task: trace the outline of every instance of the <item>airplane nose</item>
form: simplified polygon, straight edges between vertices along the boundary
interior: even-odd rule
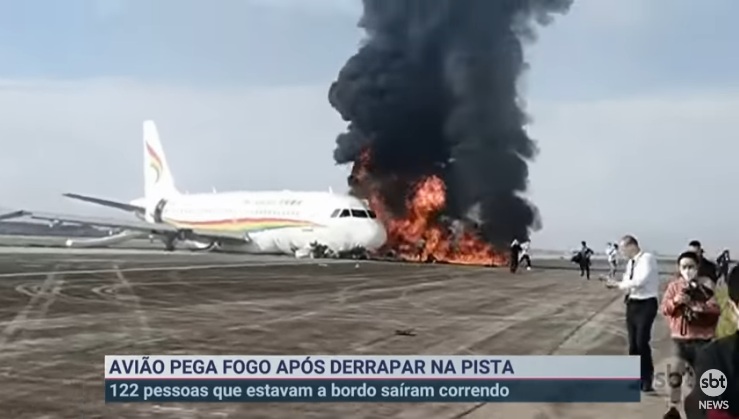
[[[387,239],[387,234],[386,230],[382,224],[378,222],[373,221],[369,227],[369,236],[367,241],[369,245],[365,246],[365,247],[371,250],[375,250],[383,246]]]

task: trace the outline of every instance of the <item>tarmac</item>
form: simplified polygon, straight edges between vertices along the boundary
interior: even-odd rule
[[[146,354],[295,354],[440,355],[463,354],[513,355],[580,354],[625,354],[626,343],[622,295],[596,279],[585,281],[564,261],[550,260],[514,276],[502,269],[431,264],[304,260],[290,258],[147,250],[109,250],[2,247],[0,251],[0,400],[3,417],[18,419],[94,418],[323,418],[443,419],[660,418],[665,410],[664,396],[645,396],[640,404],[350,404],[105,404],[103,398],[103,355]],[[668,351],[666,327],[659,318],[653,341],[658,369],[664,366]],[[412,329],[413,336],[396,335],[400,329]]]

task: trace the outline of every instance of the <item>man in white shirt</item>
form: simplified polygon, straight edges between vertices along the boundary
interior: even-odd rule
[[[531,270],[531,261],[529,252],[530,246],[530,241],[528,241],[521,243],[521,245],[520,263],[523,264],[525,263],[525,266],[527,270]]]
[[[608,279],[615,279],[617,268],[618,246],[617,244],[609,242],[607,243],[606,252],[608,260],[609,266],[609,270]]]
[[[626,292],[625,300],[626,304],[626,318],[629,348],[629,355],[639,355],[641,359],[641,389],[645,392],[653,392],[652,382],[654,374],[654,368],[650,341],[653,325],[658,309],[659,274],[657,260],[652,254],[642,251],[635,237],[628,235],[622,238],[619,246],[622,254],[627,261],[623,278],[620,282],[609,281],[608,286],[618,288]]]

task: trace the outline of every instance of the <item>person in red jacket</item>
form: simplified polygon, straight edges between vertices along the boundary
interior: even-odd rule
[[[661,311],[668,321],[673,343],[673,353],[678,362],[668,380],[670,387],[669,402],[670,410],[664,417],[669,418],[679,418],[677,407],[682,400],[681,389],[683,379],[689,372],[693,373],[697,353],[715,338],[715,332],[721,312],[720,307],[714,295],[714,285],[710,277],[698,277],[700,258],[695,252],[684,252],[677,258],[678,274],[669,282],[661,302]]]

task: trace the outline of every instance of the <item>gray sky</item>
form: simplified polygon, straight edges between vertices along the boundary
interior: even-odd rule
[[[130,201],[142,194],[141,120],[155,118],[178,186],[190,192],[235,189],[343,189],[348,168],[333,165],[334,138],[345,126],[326,100],[328,86],[360,41],[358,0],[157,0],[73,0],[50,2],[43,0],[0,0],[0,144],[0,206],[91,214],[100,210],[60,198],[60,193],[71,191]],[[522,91],[532,116],[531,135],[538,140],[542,152],[531,166],[531,196],[543,213],[544,229],[533,237],[537,247],[568,248],[585,238],[596,248],[626,232],[635,233],[648,248],[677,252],[691,238],[701,238],[710,252],[724,246],[739,248],[737,198],[720,194],[731,192],[739,177],[739,165],[731,164],[739,149],[739,56],[732,41],[739,38],[739,28],[732,23],[739,10],[736,0],[709,0],[698,7],[694,0],[576,0],[571,12],[540,32],[539,42],[527,50],[531,66]]]

